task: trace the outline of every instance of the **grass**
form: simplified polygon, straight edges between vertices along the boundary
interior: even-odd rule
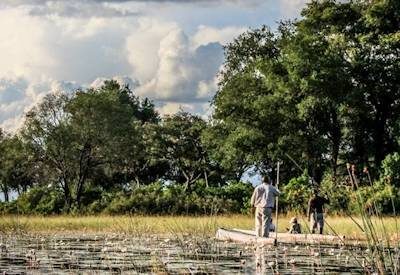
[[[222,227],[227,228],[234,228],[251,229],[255,226],[253,216],[244,215],[204,216],[92,216],[8,216],[0,216],[0,232],[9,232],[18,231],[30,233],[58,233],[67,232],[108,233],[151,234],[173,234],[177,233],[204,236],[213,236],[218,228]],[[327,216],[326,219],[325,233],[330,234],[334,231],[339,235],[344,235],[348,238],[360,239],[364,239],[365,235],[361,230],[350,218],[342,216]],[[389,236],[392,240],[397,239],[396,223],[396,219],[392,217],[374,218],[370,218],[376,226],[378,235]],[[280,215],[278,221],[278,232],[284,232],[289,225],[290,215]],[[307,233],[307,223],[306,218],[298,217],[302,225],[303,232]],[[361,218],[354,219],[361,224]],[[384,231],[382,225],[382,221],[384,225]]]

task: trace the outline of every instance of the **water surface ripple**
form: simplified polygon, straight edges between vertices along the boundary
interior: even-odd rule
[[[223,242],[207,237],[202,238],[185,235],[177,235],[173,237],[158,236],[142,237],[116,234],[102,235],[87,234],[75,235],[51,235],[43,236],[21,235],[7,235],[1,234],[0,271],[4,274],[140,274],[156,273],[161,274],[269,274],[273,273],[286,274],[351,274],[364,273],[362,266],[366,266],[366,252],[362,249],[345,249],[340,247],[279,245],[277,247],[271,246],[240,244],[228,242]]]

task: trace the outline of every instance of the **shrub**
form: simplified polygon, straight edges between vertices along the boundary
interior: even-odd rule
[[[396,153],[391,154],[387,155],[383,161],[382,162],[382,173],[381,178],[397,187],[400,187],[400,154],[396,152]]]
[[[302,176],[296,178],[292,178],[287,185],[283,187],[282,192],[283,190],[282,199],[282,207],[286,210],[297,211],[295,212],[305,213],[307,209],[308,204],[308,200],[309,200],[312,194],[312,190],[310,185],[308,177],[305,172]]]
[[[390,184],[386,183],[382,180],[374,182],[373,186],[368,186],[359,188],[356,192],[352,193],[352,197],[351,202],[350,209],[358,209],[358,203],[360,197],[363,203],[364,210],[368,210],[372,214],[393,214],[394,210],[399,209],[400,203],[400,198],[399,189]],[[394,205],[395,209],[393,209]]]
[[[146,186],[142,186],[133,190],[130,194],[118,193],[105,208],[104,212],[112,214],[125,213],[148,214],[210,214],[240,212],[247,209],[253,187],[249,184],[241,183],[233,183],[222,188],[211,187],[205,188],[202,183],[194,184],[190,192],[186,192],[183,186],[174,184],[165,186],[158,182]],[[91,207],[98,207],[94,205]]]
[[[45,214],[43,215],[52,214],[57,214],[61,213],[64,205],[64,202],[62,194],[60,191],[54,188],[41,186],[37,186],[30,189],[19,197],[16,201],[17,211],[22,214]]]
[[[350,191],[350,186],[343,185],[346,179],[342,178],[333,178],[331,174],[327,174],[323,179],[321,183],[320,189],[322,194],[329,198],[330,202],[327,207],[331,213],[339,214],[345,211],[349,208],[351,189]]]

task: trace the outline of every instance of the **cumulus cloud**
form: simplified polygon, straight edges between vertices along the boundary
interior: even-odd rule
[[[192,34],[188,35],[177,23],[143,16],[139,18],[122,18],[118,17],[98,18],[65,17],[55,16],[33,16],[29,10],[18,8],[2,8],[0,12],[0,32],[2,36],[0,43],[0,76],[2,88],[0,95],[1,112],[0,127],[15,129],[15,121],[25,112],[47,92],[59,90],[73,91],[79,87],[98,86],[113,76],[127,76],[114,78],[120,83],[127,84],[139,95],[148,97],[161,103],[187,104],[205,104],[211,98],[216,89],[216,74],[223,60],[222,44],[240,32],[240,28],[220,28],[201,26]]]
[[[98,18],[84,19],[80,18],[38,17],[32,16],[22,9],[2,9],[0,13],[0,31],[2,38],[0,42],[0,77],[5,75],[10,76],[16,75],[36,80],[49,77],[61,80],[72,80],[82,83],[87,83],[99,76],[104,75],[108,76],[126,74],[130,67],[125,57],[124,46],[125,38],[130,29],[135,28],[136,22],[119,18]]]
[[[63,92],[70,93],[74,91],[79,87],[76,83],[63,81],[58,81],[49,79],[38,83],[31,82],[22,77],[17,77],[13,78],[0,78],[0,128],[2,128],[12,132],[16,130],[21,126],[23,121],[22,116],[42,100],[45,95],[52,92]]]
[[[279,0],[280,8],[282,14],[288,17],[298,16],[299,15],[301,10],[307,5],[305,4],[311,1],[309,0]]]
[[[115,81],[122,87],[128,86],[131,90],[135,90],[139,85],[139,83],[137,80],[133,79],[128,76],[115,76],[111,78],[102,77],[95,79],[90,85],[90,87],[95,89],[99,88],[103,86],[105,81],[109,80],[113,80]]]
[[[113,6],[108,3],[98,2],[91,2],[69,1],[48,1],[50,2],[45,2],[41,5],[35,5],[30,8],[29,14],[35,16],[49,16],[72,17],[79,17],[83,18],[98,17],[127,17],[140,15],[140,13],[131,10],[118,8],[118,6]]]
[[[270,4],[294,11],[300,7],[304,0],[279,0],[278,4],[272,0],[154,0],[150,1],[96,0],[75,1],[71,0],[1,0],[0,5],[0,34],[2,38],[0,42],[0,126],[9,130],[15,129],[20,124],[22,115],[41,99],[47,92],[62,91],[72,92],[81,87],[98,87],[107,79],[113,78],[123,85],[128,84],[137,94],[154,100],[161,113],[175,113],[179,108],[199,114],[209,114],[209,101],[216,89],[216,75],[223,61],[223,51],[222,46],[247,29],[247,23],[221,20],[227,16],[226,11],[230,10],[236,15],[244,7],[265,6]],[[191,21],[190,15],[197,13],[197,6],[202,10],[200,14],[212,9],[214,18],[204,18],[204,22]],[[190,13],[175,19],[175,15],[186,11]],[[258,13],[257,9],[250,8],[248,14]]]
[[[223,52],[220,43],[211,43],[197,48],[191,51],[188,38],[182,30],[177,29],[168,33],[160,42],[158,53],[158,62],[157,71],[154,77],[149,81],[145,83],[138,89],[138,93],[142,95],[147,95],[159,100],[171,100],[185,102],[209,99],[210,89],[215,89],[215,76],[223,59]]]
[[[149,97],[159,101],[167,101],[188,103],[189,102],[206,102],[212,97],[217,87],[216,75],[223,61],[223,51],[222,46],[246,29],[239,27],[232,27],[218,28],[201,25],[193,35],[187,35],[177,24],[146,18],[139,21],[139,27],[127,37],[126,46],[129,61],[133,69],[132,73],[141,83],[137,90],[139,95]]]
[[[187,112],[198,115],[204,118],[205,119],[207,119],[211,113],[211,108],[209,104],[207,103],[192,103],[192,104],[177,102],[166,102],[168,103],[163,103],[158,106],[156,106],[157,111],[162,115],[171,115],[182,111]]]
[[[152,78],[157,71],[159,61],[158,57],[158,53],[160,45],[160,41],[171,31],[179,29],[179,26],[173,22],[166,22],[147,17],[139,18],[137,28],[132,30],[126,39],[125,46],[128,60],[132,68],[132,73],[138,78],[140,82],[147,82]]]
[[[211,42],[218,42],[225,45],[230,42],[233,38],[246,31],[248,29],[244,27],[236,27],[232,26],[223,28],[218,28],[210,26],[200,25],[198,29],[192,40],[193,47],[197,47],[201,45],[205,45]]]
[[[188,3],[188,4],[197,3],[224,3],[222,2],[237,4],[252,4],[252,5],[261,3],[264,0],[86,0],[86,2],[95,3],[116,3],[139,2],[147,2],[166,3],[170,2],[171,3],[179,3],[183,4]],[[43,0],[3,0],[2,4],[5,5],[19,6],[22,5],[42,5],[47,2]],[[69,0],[53,0],[53,2],[58,2],[67,1]]]

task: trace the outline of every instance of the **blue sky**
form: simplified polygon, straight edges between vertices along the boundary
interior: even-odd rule
[[[155,102],[160,113],[165,114],[173,113],[181,109],[205,116],[210,114],[209,102],[216,90],[216,75],[223,61],[223,53],[222,46],[250,27],[254,28],[264,24],[275,28],[277,21],[299,17],[300,11],[307,0],[155,0],[151,1],[137,0],[133,1],[121,0],[104,1],[100,0],[86,0],[82,1],[62,0],[47,1],[35,0],[1,0],[0,5],[0,34],[2,38],[0,42],[0,127],[11,132],[17,130],[23,120],[23,115],[48,93],[59,91],[72,92],[79,87],[99,86],[104,80],[113,78],[122,83],[129,83],[138,95],[149,97]]]

